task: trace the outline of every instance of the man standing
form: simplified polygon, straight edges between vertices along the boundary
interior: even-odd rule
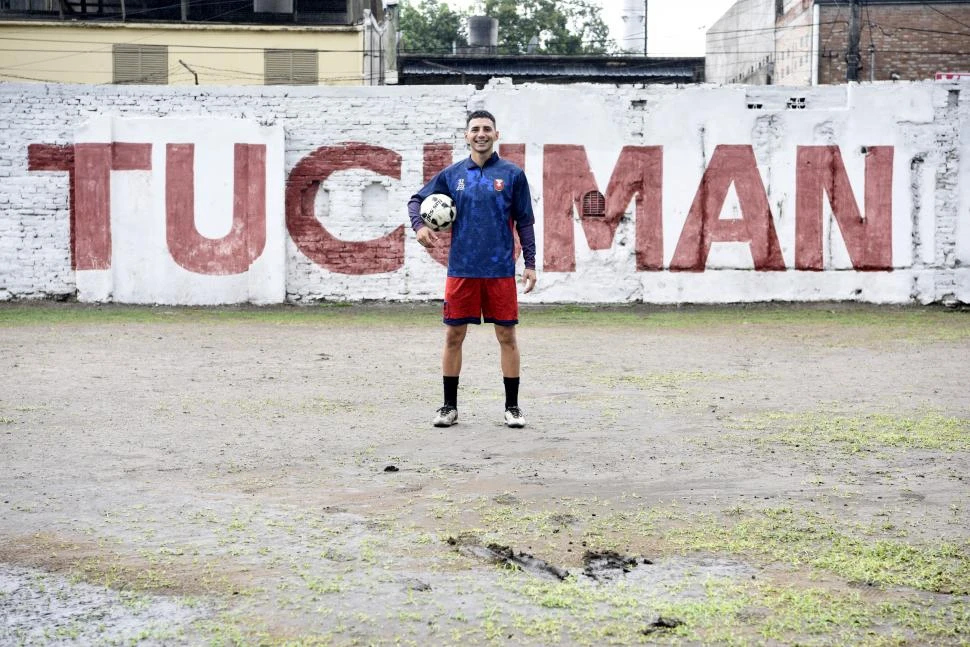
[[[453,225],[443,308],[443,320],[447,327],[442,358],[444,404],[435,414],[433,425],[446,428],[457,422],[457,392],[462,360],[462,347],[468,324],[493,323],[499,345],[505,393],[505,424],[510,427],[525,427],[525,418],[518,404],[520,373],[520,356],[515,333],[518,317],[513,228],[517,229],[526,267],[522,277],[525,293],[530,292],[536,284],[534,219],[530,191],[524,170],[500,158],[493,148],[499,137],[494,116],[485,110],[471,112],[466,121],[465,138],[472,152],[468,158],[441,171],[410,199],[408,206],[409,216],[418,242],[428,249],[436,244],[438,236],[423,223],[419,213],[420,203],[429,195],[439,193],[449,195],[455,202],[457,216]]]

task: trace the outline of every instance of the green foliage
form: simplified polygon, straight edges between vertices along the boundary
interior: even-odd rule
[[[499,20],[499,48],[502,53],[513,54],[523,54],[529,52],[531,43],[535,44],[534,53],[560,55],[595,54],[605,53],[615,48],[615,43],[610,39],[608,27],[601,17],[601,7],[589,0],[481,0],[482,14]]]
[[[446,4],[433,0],[412,0],[401,4],[400,24],[401,40],[400,47],[402,52],[416,52],[432,54],[448,54],[452,52],[453,44],[463,45],[467,43],[464,33],[465,16],[461,13],[452,11]]]
[[[472,15],[485,15],[498,20],[499,53],[512,55],[529,53],[557,55],[600,54],[615,51],[615,42],[610,39],[608,27],[601,16],[601,7],[590,0],[479,0],[470,12],[453,11],[445,3],[434,0],[411,0],[401,4],[400,26],[402,51],[441,54],[451,53],[454,44],[462,46],[467,44],[467,16]]]

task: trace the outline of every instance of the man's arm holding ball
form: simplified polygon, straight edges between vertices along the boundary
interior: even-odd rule
[[[421,201],[420,195],[416,194],[411,197],[408,203],[408,213],[412,228],[415,232],[418,243],[427,248],[433,247],[437,241],[438,237],[434,231],[424,224],[419,212]]]

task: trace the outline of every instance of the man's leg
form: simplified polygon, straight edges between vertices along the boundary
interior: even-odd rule
[[[510,378],[518,378],[520,370],[520,354],[517,344],[515,326],[496,325],[494,326],[496,337],[500,346],[501,365],[503,377]]]
[[[525,419],[518,405],[518,394],[520,378],[520,353],[517,343],[515,326],[495,325],[495,333],[500,346],[501,364],[506,399],[505,404],[505,421],[507,426],[519,428],[525,426]]]
[[[457,394],[459,378],[462,362],[462,346],[467,330],[467,324],[454,326],[450,325],[446,326],[446,331],[444,347],[442,353],[442,365],[444,404],[437,412],[433,421],[434,426],[441,427],[447,427],[453,425],[457,420]]]
[[[469,323],[480,324],[481,308],[480,284],[479,280],[456,277],[447,277],[446,282],[442,316],[446,329],[445,338],[441,361],[443,381],[444,404],[436,413],[433,424],[439,427],[452,426],[457,420],[457,396],[459,377],[462,365],[462,346]]]
[[[462,364],[462,347],[467,331],[467,324],[461,325],[450,325],[446,326],[446,331],[444,347],[442,354],[442,374],[445,376],[459,377]]]

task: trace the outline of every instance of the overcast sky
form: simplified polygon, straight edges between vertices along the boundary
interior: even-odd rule
[[[705,32],[715,22],[734,4],[736,0],[649,0],[647,7],[648,36],[648,54],[652,56],[704,56]],[[611,35],[619,42],[622,32],[621,11],[624,4],[622,0],[598,0],[604,8],[603,17],[611,29]],[[474,6],[474,0],[445,0],[447,4],[456,9]]]

